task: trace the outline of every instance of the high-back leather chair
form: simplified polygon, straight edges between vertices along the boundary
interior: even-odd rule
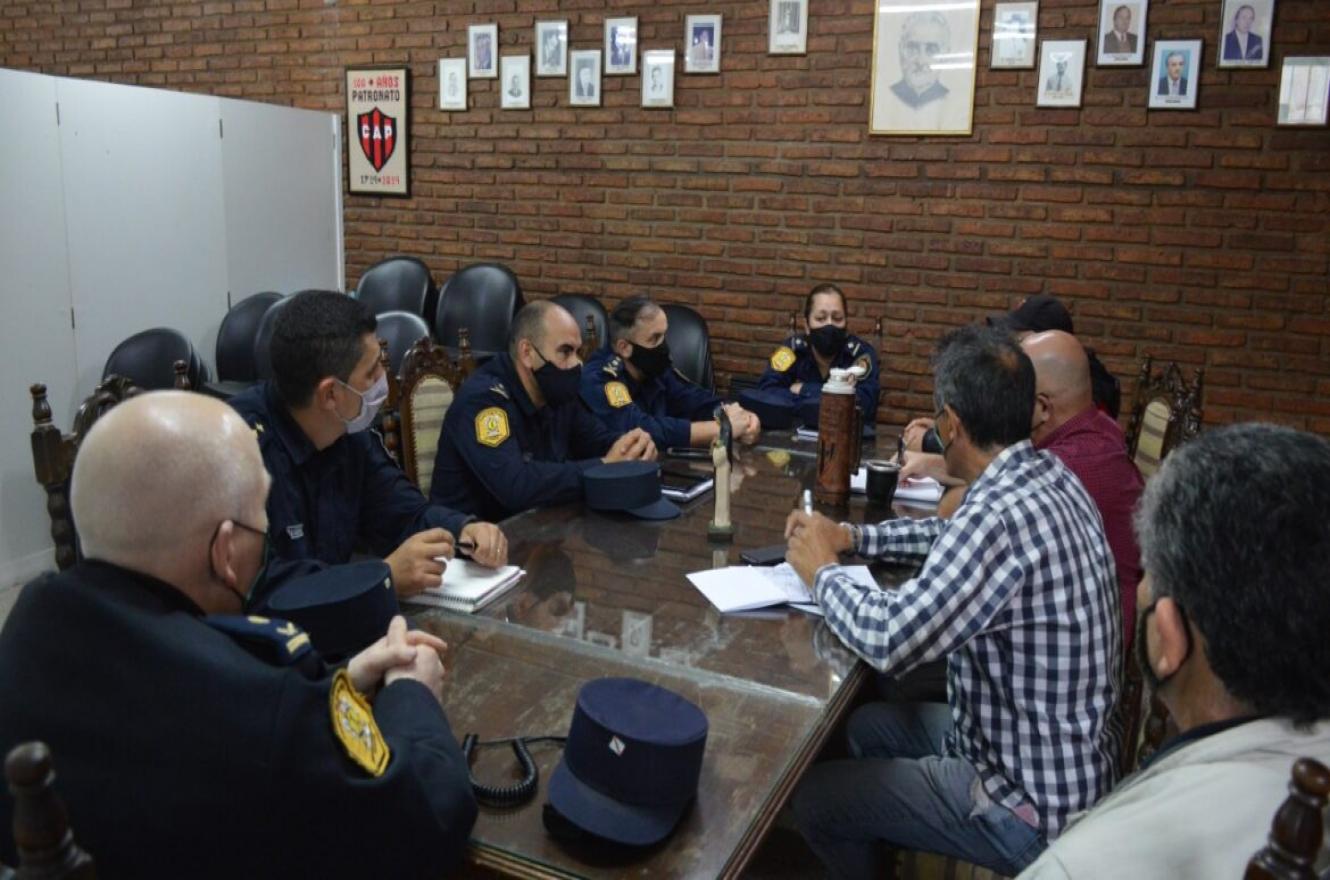
[[[362,275],[355,292],[356,298],[365,303],[375,315],[391,311],[406,311],[424,318],[432,313],[425,311],[436,290],[429,268],[418,258],[406,256],[393,256],[372,266]]]
[[[5,762],[5,775],[10,793],[14,799],[12,837],[20,859],[18,877],[48,880],[94,880],[97,876],[92,858],[77,845],[69,827],[66,807],[54,789],[55,775],[49,748],[39,740],[19,744],[8,753]],[[6,870],[0,865],[0,877]]]
[[[686,378],[698,385],[714,392],[714,380],[708,330],[705,319],[691,307],[679,304],[662,304],[668,323],[666,338],[673,364]]]
[[[483,263],[465,267],[449,278],[441,290],[433,328],[435,339],[447,349],[458,349],[458,330],[464,328],[468,329],[471,348],[477,360],[483,360],[506,349],[513,316],[525,304],[518,279],[508,268],[499,264]]]
[[[384,415],[383,425],[385,445],[398,460],[408,477],[427,495],[430,490],[436,453],[445,415],[464,379],[464,375],[445,350],[427,335],[413,344],[402,359],[401,370],[390,383],[390,412]]]
[[[273,378],[273,372],[270,352],[270,348],[277,318],[286,304],[290,301],[291,297],[284,297],[271,305],[262,317],[254,341],[254,355],[255,375],[258,380],[268,380]]]
[[[137,333],[120,343],[109,356],[103,371],[103,379],[116,375],[127,377],[142,390],[162,390],[175,388],[177,384],[174,366],[177,361],[184,361],[188,367],[187,375],[191,388],[200,388],[208,379],[208,370],[189,339],[178,331],[168,328],[154,328]]]
[[[217,379],[224,382],[251,383],[258,379],[255,362],[254,345],[263,317],[271,306],[282,298],[282,294],[275,292],[260,292],[239,301],[228,310],[221,323],[218,334],[215,352],[215,364]]]
[[[593,297],[575,294],[553,296],[552,301],[563,307],[571,313],[581,329],[583,342],[579,354],[585,362],[590,355],[609,344],[608,335],[608,318],[606,310],[600,302]]]
[[[419,340],[430,336],[429,325],[418,315],[404,311],[389,311],[378,315],[376,333],[381,342],[386,345],[390,373],[397,374],[400,370],[403,359],[408,350]]]
[[[1166,456],[1172,449],[1195,437],[1200,432],[1202,415],[1203,369],[1197,367],[1192,383],[1185,382],[1177,363],[1171,362],[1154,371],[1151,356],[1146,355],[1139,373],[1133,410],[1127,433],[1128,453],[1146,480],[1155,473]]]

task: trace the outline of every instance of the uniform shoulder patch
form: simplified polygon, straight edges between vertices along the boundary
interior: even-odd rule
[[[375,720],[368,700],[355,690],[345,669],[340,669],[334,677],[330,691],[330,703],[331,721],[334,733],[351,759],[374,777],[383,776],[389,762],[390,753]]]
[[[488,447],[495,448],[502,444],[510,435],[510,428],[506,411],[500,407],[489,407],[478,413],[475,418],[475,433],[477,442]]]
[[[795,353],[789,346],[780,346],[770,358],[770,364],[772,368],[778,372],[785,372],[795,363],[796,359]]]
[[[612,407],[621,408],[629,405],[633,402],[631,394],[624,383],[617,381],[610,381],[604,387],[607,400]]]
[[[245,616],[214,614],[204,618],[205,622],[214,629],[224,633],[237,642],[253,655],[269,663],[284,666],[296,665],[313,648],[308,634],[294,624],[287,621],[254,615]]]

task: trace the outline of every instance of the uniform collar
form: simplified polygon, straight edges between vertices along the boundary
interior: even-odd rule
[[[288,407],[276,390],[275,383],[269,379],[264,386],[264,397],[270,425],[286,448],[290,457],[296,466],[302,466],[318,451],[300,426],[291,415]],[[334,444],[341,441],[341,437]]]
[[[150,575],[96,559],[85,559],[77,564],[91,575],[93,579],[99,581],[98,588],[118,589],[123,592],[133,592],[140,598],[146,594],[157,601],[165,610],[183,612],[195,617],[202,617],[205,613],[188,596],[173,586]]]
[[[1198,725],[1176,736],[1162,744],[1160,748],[1141,763],[1140,770],[1150,766],[1169,754],[1188,744],[1241,725],[1260,720],[1269,716],[1259,715],[1250,715]]]
[[[508,352],[501,352],[493,358],[496,364],[495,368],[512,398],[524,415],[531,416],[537,412],[537,407],[527,393],[516,370],[515,363]]]

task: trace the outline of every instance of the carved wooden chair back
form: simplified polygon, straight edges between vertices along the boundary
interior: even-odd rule
[[[465,377],[459,366],[451,362],[446,351],[429,337],[424,337],[411,347],[403,358],[401,373],[397,380],[398,390],[397,410],[400,421],[400,461],[408,477],[425,493],[429,493],[437,449],[445,415]]]
[[[1134,405],[1127,433],[1128,452],[1146,480],[1155,473],[1166,456],[1173,448],[1195,437],[1200,432],[1202,415],[1203,368],[1197,368],[1191,383],[1185,381],[1177,364],[1171,361],[1158,370],[1153,370],[1153,359],[1146,354],[1139,374]]]
[[[49,748],[42,742],[34,741],[19,744],[8,753],[5,762],[5,775],[9,790],[14,799],[13,838],[19,857],[17,878],[41,878],[45,880],[95,880],[96,872],[92,858],[78,847],[70,830],[65,806],[54,789],[55,776]]]
[[[1315,759],[1301,757],[1293,765],[1287,798],[1278,809],[1271,824],[1267,845],[1251,857],[1244,874],[1245,880],[1316,880],[1315,866],[1322,849],[1324,814],[1330,789],[1330,769]]]

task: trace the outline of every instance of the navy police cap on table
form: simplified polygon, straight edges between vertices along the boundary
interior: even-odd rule
[[[708,729],[707,718],[698,706],[672,691],[644,681],[628,678],[601,678],[586,683],[579,692],[563,756],[549,781],[549,804],[561,819],[601,839],[631,846],[649,846],[668,837],[696,796]]]
[[[630,461],[596,465],[583,472],[583,484],[586,506],[594,510],[607,511],[625,511],[643,519],[663,520],[677,517],[680,512],[678,507],[661,495],[660,466],[655,462]]]
[[[764,428],[780,430],[794,427],[796,408],[787,390],[776,391],[753,389],[746,389],[739,394],[738,403],[745,409],[756,414]]]
[[[390,567],[380,559],[329,567],[316,573],[293,579],[280,587],[266,602],[265,612],[294,622],[308,632],[315,647],[326,660],[335,663],[356,653],[381,637],[398,611],[398,603],[392,586]]]

